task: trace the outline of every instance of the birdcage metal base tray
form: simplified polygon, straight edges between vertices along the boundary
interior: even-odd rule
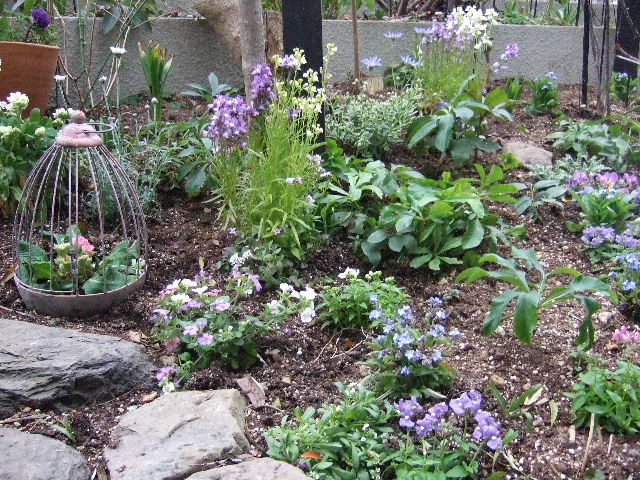
[[[122,302],[137,290],[142,287],[146,279],[146,271],[139,278],[123,287],[104,293],[83,295],[77,294],[53,294],[36,291],[14,277],[16,286],[21,297],[26,306],[40,314],[55,317],[87,317],[105,311]]]

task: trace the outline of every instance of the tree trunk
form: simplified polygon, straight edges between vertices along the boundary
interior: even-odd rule
[[[239,19],[241,23],[241,27],[240,46],[242,54],[242,66],[244,78],[245,90],[245,95],[249,96],[251,89],[251,72],[257,64],[266,62],[265,49],[265,38],[263,22],[263,13],[261,0],[243,0],[239,2],[238,9]]]
[[[354,67],[354,77],[358,84],[361,78],[360,67],[360,60],[359,41],[357,11],[356,4],[356,0],[352,0],[352,31],[353,45]]]

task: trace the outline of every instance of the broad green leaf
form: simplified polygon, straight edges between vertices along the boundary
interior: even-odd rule
[[[408,148],[413,148],[417,143],[421,141],[437,128],[438,122],[436,118],[428,116],[416,119],[411,125],[408,130],[407,137],[409,141],[408,144]]]
[[[479,220],[475,219],[467,225],[467,229],[462,237],[461,247],[466,250],[474,248],[480,245],[484,238],[484,234],[485,232],[484,228]]]
[[[195,196],[199,194],[205,183],[206,179],[207,170],[207,166],[203,165],[197,169],[193,170],[189,175],[185,183],[185,190],[189,196]]]
[[[395,224],[395,228],[398,233],[404,233],[411,225],[413,221],[414,217],[413,215],[403,215],[397,220]]]
[[[404,247],[408,250],[412,250],[412,248],[416,246],[416,240],[412,235],[408,234],[403,234],[401,235],[395,235],[389,238],[388,244],[390,249],[396,252],[400,252]]]
[[[368,243],[375,244],[379,243],[383,241],[389,237],[389,234],[383,229],[377,229],[368,236],[367,241]]]
[[[523,293],[512,290],[508,290],[493,298],[491,304],[490,311],[483,323],[483,333],[487,336],[495,332],[495,331],[501,322],[505,311],[508,306],[515,298],[519,297]]]
[[[413,268],[418,268],[420,267],[429,261],[430,261],[433,256],[432,254],[426,254],[421,256],[413,258],[409,265]]]
[[[575,297],[581,302],[585,310],[585,317],[580,325],[578,335],[575,342],[584,350],[590,349],[594,342],[595,338],[595,330],[592,321],[592,316],[601,309],[599,302],[593,298],[582,296]]]
[[[381,258],[381,254],[379,246],[366,241],[362,241],[361,244],[361,248],[366,257],[374,264],[380,263]]]
[[[525,343],[531,343],[531,336],[537,326],[538,320],[538,306],[540,299],[539,293],[535,291],[529,291],[520,295],[514,311],[514,326],[516,335],[518,339]]]

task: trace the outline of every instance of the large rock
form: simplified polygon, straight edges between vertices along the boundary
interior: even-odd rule
[[[106,400],[125,392],[140,384],[152,382],[154,368],[140,346],[115,337],[82,333],[74,330],[49,327],[26,322],[0,319],[0,414],[0,418],[10,415],[21,405],[36,407],[49,406],[72,406]]]
[[[508,142],[503,145],[503,154],[512,153],[522,165],[529,167],[536,165],[543,165],[552,166],[553,153],[542,148],[522,142],[515,142]]]
[[[83,456],[77,451],[60,441],[42,435],[27,433],[11,428],[0,428],[0,480],[88,480],[91,474],[90,468]]]
[[[213,469],[197,473],[187,478],[186,480],[306,480],[309,478],[299,469],[286,463],[274,460],[270,458],[263,458],[241,463]]]
[[[244,416],[245,402],[238,390],[211,390],[207,391],[190,391],[166,394],[154,401],[124,415],[112,433],[110,445],[104,452],[111,480],[169,480],[182,479],[193,473],[210,468],[214,461],[236,457],[248,448],[248,442],[244,434]]]

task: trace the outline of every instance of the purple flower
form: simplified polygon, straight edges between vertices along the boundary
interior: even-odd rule
[[[414,340],[411,334],[407,332],[399,333],[394,334],[393,341],[398,349],[403,349],[412,345]]]
[[[449,406],[453,412],[457,415],[463,415],[465,412],[461,399],[458,398],[450,399]]]
[[[273,87],[274,80],[272,71],[269,65],[265,63],[256,65],[256,66],[252,72],[251,97],[251,106],[253,109],[253,114],[256,115],[261,111],[265,109],[270,102],[275,98],[275,93]]]
[[[413,396],[409,399],[400,399],[394,406],[398,411],[402,417],[413,418],[418,414],[424,411],[423,407],[417,402],[417,397]]]
[[[439,324],[434,324],[430,329],[428,333],[429,333],[429,335],[433,337],[437,337],[443,335],[445,332],[445,328],[443,325]]]
[[[301,113],[301,109],[299,107],[296,107],[292,108],[288,108],[287,111],[287,115],[290,120],[294,119],[299,117]]]
[[[418,362],[420,361],[422,357],[422,353],[420,351],[414,350],[408,350],[405,352],[405,356],[409,361],[414,362]]]
[[[443,305],[444,302],[443,301],[440,297],[436,296],[432,296],[434,297],[430,297],[427,301],[431,306],[439,306]]]
[[[288,70],[294,70],[296,67],[297,63],[293,54],[287,54],[289,55],[284,55],[282,58],[282,67]]]
[[[616,243],[620,244],[621,245],[625,248],[634,248],[638,246],[638,239],[632,236],[622,234],[620,235],[616,235],[615,239]]]
[[[376,67],[382,67],[382,61],[379,57],[375,56],[371,56],[363,59],[362,62],[369,70],[371,70]]]
[[[427,413],[423,418],[415,422],[416,426],[415,431],[418,436],[423,437],[432,432],[441,430],[441,419],[431,414]]]
[[[575,188],[582,185],[586,184],[589,180],[588,174],[584,171],[576,171],[573,175],[566,180],[567,185],[571,188]]]
[[[416,67],[420,66],[421,62],[417,60],[416,61],[413,57],[406,55],[408,56],[402,56],[401,58],[404,63],[409,65],[415,68]]]
[[[181,311],[185,311],[191,309],[199,308],[203,306],[203,303],[199,301],[196,299],[192,299],[181,307]]]
[[[197,325],[189,325],[184,328],[183,333],[184,335],[195,336],[199,333],[199,329]]]
[[[165,348],[168,352],[172,352],[178,348],[182,340],[178,337],[176,337],[172,339],[164,342],[163,344]]]
[[[508,44],[507,44],[504,52],[501,56],[502,61],[510,59],[518,58],[519,54],[519,48],[517,43],[510,43]]]
[[[222,298],[218,298],[220,299],[215,300],[213,304],[213,306],[216,310],[221,311],[225,311],[229,309],[231,305],[228,301]]]
[[[436,318],[440,320],[445,320],[447,317],[448,319],[448,313],[443,310],[437,310],[435,314]]]
[[[447,413],[449,409],[446,403],[445,402],[441,402],[437,404],[428,409],[429,414],[433,415],[435,417],[439,418],[443,416]]]
[[[552,81],[552,82],[557,83],[559,77],[558,76],[558,75],[553,72],[549,72],[544,76],[547,78]]]
[[[204,345],[209,345],[212,343],[213,339],[214,338],[212,334],[208,333],[203,333],[197,340],[199,344]]]
[[[622,180],[627,186],[632,187],[636,187],[640,185],[640,182],[637,176],[633,174],[625,173],[622,178]]]
[[[41,8],[34,8],[31,12],[31,17],[33,21],[36,26],[43,29],[48,27],[51,23],[51,21],[48,13],[45,9]]]
[[[426,35],[431,33],[431,29],[422,27],[414,27],[414,32],[419,35]]]
[[[449,331],[449,335],[453,338],[458,338],[461,336],[461,332],[457,329],[454,328]]]
[[[436,349],[432,355],[432,359],[434,363],[440,362],[441,361],[443,357],[441,351]]]
[[[596,175],[597,182],[604,186],[608,188],[613,188],[618,181],[619,181],[619,177],[617,173],[613,172],[607,172],[605,173]]]
[[[414,319],[410,306],[406,305],[397,310],[397,314],[403,322],[403,323],[407,323],[412,321]]]
[[[227,95],[221,94],[215,97],[209,106],[212,111],[210,123],[203,133],[215,142],[215,147],[216,151],[221,149],[229,151],[234,147],[244,147],[246,144],[246,135],[249,129],[248,119],[253,110],[245,102],[241,96],[237,96],[231,97]]]
[[[410,374],[410,370],[408,366],[403,366],[400,370],[400,372],[399,373],[404,376],[409,376]]]
[[[259,281],[260,279],[259,275],[257,274],[248,274],[248,277],[253,281],[256,292],[258,292],[262,290],[262,286]]]
[[[636,288],[637,284],[635,281],[629,280],[627,280],[623,282],[622,287],[625,292],[628,292],[633,290]]]
[[[166,309],[159,308],[153,310],[152,315],[150,318],[150,322],[154,323],[158,321],[160,321],[167,322],[170,318],[170,311]]]
[[[460,396],[461,405],[465,410],[470,412],[475,413],[479,411],[482,405],[483,400],[481,394],[475,391],[476,390],[472,390],[464,393]]]
[[[160,369],[156,375],[156,380],[160,382],[168,378],[172,375],[176,373],[177,373],[177,369],[171,366],[165,366]]]

